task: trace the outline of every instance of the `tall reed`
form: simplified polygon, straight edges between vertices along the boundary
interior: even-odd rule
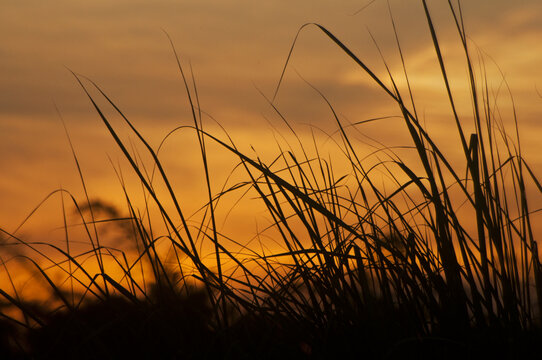
[[[39,311],[5,288],[0,293],[23,317],[3,315],[6,324],[16,323],[35,335],[29,344],[55,351],[45,330],[60,325],[55,334],[61,340],[63,331],[75,322],[95,333],[83,339],[90,352],[115,347],[108,339],[118,324],[144,331],[133,319],[157,329],[163,325],[167,331],[156,332],[166,340],[156,342],[151,331],[145,333],[149,353],[161,349],[182,358],[180,347],[201,344],[181,322],[192,321],[199,336],[208,338],[215,354],[246,357],[269,350],[319,357],[357,352],[378,357],[410,348],[442,354],[472,354],[490,344],[505,349],[504,339],[521,350],[533,345],[526,339],[540,327],[542,289],[539,258],[527,190],[529,186],[542,193],[541,184],[523,158],[514,112],[515,135],[509,136],[495,113],[483,67],[478,76],[467,39],[460,7],[448,2],[465,58],[472,108],[472,133],[467,132],[454,95],[434,24],[425,0],[423,6],[462,153],[462,163],[452,162],[424,127],[416,109],[403,54],[392,19],[407,88],[401,92],[397,80],[386,65],[387,79],[380,77],[329,30],[318,24],[305,24],[298,32],[314,28],[343,51],[397,106],[417,158],[416,164],[403,159],[390,148],[383,147],[378,150],[386,159],[368,167],[352,139],[351,132],[364,124],[344,125],[329,100],[316,88],[338,128],[337,144],[350,170],[343,177],[335,172],[333,162],[320,155],[316,141],[312,145],[296,133],[270,99],[269,103],[287,124],[298,141],[298,152],[282,149],[270,164],[241,152],[230,139],[224,140],[204,130],[195,79],[187,76],[176,53],[179,72],[185,86],[203,166],[207,197],[199,226],[191,225],[158,153],[106,93],[89,79],[73,74],[141,183],[147,201],[143,210],[136,207],[119,174],[127,204],[132,237],[137,245],[138,256],[132,261],[122,252],[100,245],[92,203],[86,194],[90,220],[86,220],[76,199],[70,198],[81,214],[99,271],[92,274],[79,259],[89,254],[74,255],[68,250],[50,245],[63,259],[38,252],[83,290],[66,289],[49,277],[46,266],[27,256],[48,283],[59,302],[58,310],[72,316]],[[247,257],[226,244],[243,245],[220,232],[216,220],[218,203],[229,193],[254,194],[263,204],[272,223],[267,230],[285,247],[285,252],[269,254],[246,248]],[[212,142],[238,159],[237,167],[245,171],[244,181],[225,185],[214,194],[207,149]],[[147,170],[97,102],[98,96],[111,105],[152,159],[152,171]],[[103,311],[114,309],[124,315],[102,325],[91,325],[85,312],[92,313],[93,306]],[[122,271],[120,279],[108,274],[103,258],[111,258]],[[156,207],[166,232],[157,236],[150,208]],[[384,173],[393,183],[392,191],[379,186],[378,173]],[[202,242],[213,248],[213,261],[208,261],[200,251]],[[34,245],[4,231],[5,238],[32,249]],[[165,243],[177,265],[170,265],[159,247]],[[297,41],[296,36],[277,87],[277,93]],[[458,209],[474,218],[474,227],[459,214]],[[188,278],[197,279],[199,287],[188,286]],[[133,337],[141,336],[132,331],[121,330]]]

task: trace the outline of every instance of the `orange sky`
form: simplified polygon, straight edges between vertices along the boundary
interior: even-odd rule
[[[63,185],[80,198],[82,193],[73,159],[54,105],[58,106],[68,126],[92,197],[109,198],[118,203],[120,187],[108,158],[116,162],[121,156],[84,94],[66,67],[92,78],[111,96],[155,146],[171,128],[191,123],[185,94],[170,47],[162,29],[170,34],[185,64],[192,63],[203,110],[212,115],[247,150],[251,144],[261,154],[274,147],[273,131],[266,119],[281,127],[257,88],[271,97],[296,30],[305,22],[318,22],[332,31],[381,76],[384,69],[368,32],[373,34],[395,73],[399,74],[398,59],[385,0],[376,0],[365,8],[366,0],[325,1],[319,0],[281,1],[156,0],[93,0],[3,1],[0,13],[0,225],[10,232],[46,194]],[[493,0],[489,1],[464,1],[463,7],[468,32],[473,42],[499,65],[511,87],[518,112],[524,152],[536,174],[542,177],[542,156],[540,150],[542,91],[542,3],[538,0]],[[301,36],[276,104],[302,134],[310,123],[332,133],[335,128],[326,106],[296,74],[294,69],[325,94],[344,118],[354,122],[373,117],[398,114],[386,97],[321,33],[309,28]],[[420,1],[391,0],[419,108],[424,111],[427,124],[445,148],[451,122]],[[173,140],[164,151],[165,162],[188,199],[201,184],[197,150],[192,134]],[[443,0],[429,1],[460,102],[468,103],[465,73],[455,31]],[[384,142],[398,144],[406,138],[400,127],[386,125],[369,127],[369,134]],[[494,90],[500,85],[499,73],[489,57],[485,59]],[[59,207],[57,202],[35,220],[46,222]],[[222,177],[223,158],[217,154],[212,164]],[[504,118],[509,102],[502,92]],[[218,131],[207,118],[208,126]],[[187,207],[195,210],[197,206],[191,203]]]

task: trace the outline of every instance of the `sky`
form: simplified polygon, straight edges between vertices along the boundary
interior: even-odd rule
[[[385,68],[373,41],[373,37],[394,74],[401,75],[400,63],[386,1],[347,0],[341,1],[305,0],[290,1],[208,0],[48,0],[0,0],[0,227],[12,232],[44,197],[56,189],[66,188],[79,199],[83,193],[76,165],[60,118],[64,119],[91,196],[121,203],[121,189],[112,164],[122,163],[125,173],[130,171],[72,72],[86,76],[100,86],[128,116],[155,148],[173,127],[192,124],[183,83],[167,35],[171,38],[185,70],[192,69],[202,110],[207,114],[203,123],[212,132],[223,133],[216,121],[245,149],[261,154],[275,150],[275,132],[284,130],[266,98],[272,98],[294,37],[303,23],[318,23],[330,30],[380,76],[385,76]],[[542,3],[538,0],[480,0],[462,2],[462,8],[472,54],[483,54],[491,89],[501,104],[503,118],[510,118],[510,99],[502,83],[503,76],[510,88],[517,111],[524,154],[538,177],[542,176],[542,158],[539,140],[542,130],[542,44]],[[398,115],[390,101],[351,60],[315,27],[306,27],[300,34],[280,90],[274,103],[302,135],[314,127],[331,134],[336,128],[328,108],[306,81],[322,92],[345,121],[354,122],[379,116]],[[416,0],[389,0],[419,108],[423,111],[427,126],[450,152],[457,151],[457,142],[450,141],[450,117],[421,2]],[[470,115],[466,73],[457,35],[445,0],[430,0],[428,4],[434,19],[458,103],[467,105],[461,115]],[[197,208],[194,189],[201,188],[201,172],[194,135],[184,133],[164,146],[164,160],[180,189],[185,189],[187,207]],[[367,134],[387,143],[400,144],[407,139],[401,126],[379,123],[366,129]],[[58,213],[59,199],[51,199],[39,212],[35,221],[48,225],[52,213]],[[228,162],[219,153],[210,162],[223,179]]]

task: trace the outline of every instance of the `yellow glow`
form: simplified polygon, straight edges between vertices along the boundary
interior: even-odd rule
[[[81,183],[64,131],[54,108],[56,103],[68,127],[91,198],[105,199],[119,206],[125,205],[123,190],[110,162],[121,169],[130,193],[142,207],[141,186],[67,67],[96,81],[143,133],[154,148],[173,127],[192,124],[185,91],[168,41],[161,28],[170,33],[186,71],[192,64],[206,130],[227,140],[208,113],[221,124],[243,152],[269,160],[278,153],[276,139],[284,135],[288,141],[279,140],[284,149],[297,142],[258,91],[271,98],[296,31],[303,23],[317,21],[331,30],[384,79],[387,75],[365,26],[374,34],[400,89],[406,88],[385,2],[377,2],[353,17],[361,2],[355,1],[336,2],[308,0],[293,2],[203,1],[78,1],[54,0],[45,2],[33,1],[3,3],[0,15],[0,179],[0,226],[11,232],[47,194],[61,187],[70,191],[80,201],[84,200]],[[465,4],[466,23],[473,58],[478,59],[477,47],[484,53],[490,89],[498,96],[506,126],[513,126],[511,103],[495,61],[508,81],[517,110],[524,153],[536,175],[542,176],[542,153],[540,147],[542,101],[538,92],[542,92],[542,47],[541,1],[531,0],[516,4],[507,0],[492,0],[490,6],[477,1]],[[326,95],[345,124],[380,116],[398,115],[398,111],[368,76],[362,73],[343,53],[316,29],[308,27],[300,36],[275,104],[309,144],[313,128],[322,141],[337,129],[331,113],[320,97],[297,76],[294,70]],[[425,21],[418,5],[399,0],[391,1],[414,95],[428,127],[453,158],[458,150],[448,103]],[[186,213],[192,215],[208,201],[195,133],[185,130],[169,139],[160,155]],[[471,114],[465,63],[452,22],[445,17],[445,9],[434,3],[440,38],[457,102],[467,110],[459,110],[463,121],[469,123]],[[32,239],[62,243],[62,207],[57,195],[42,207],[19,232]],[[249,199],[236,208],[224,227],[227,235],[250,242],[257,229],[271,222],[259,205]],[[403,145],[409,134],[395,119],[362,127],[360,141],[366,134],[386,144]],[[209,158],[213,191],[218,192],[238,160],[209,143]],[[135,146],[150,169],[151,160],[140,143]],[[542,206],[541,194],[532,192],[532,209]],[[337,159],[337,178],[349,171]],[[371,147],[358,144],[361,155],[370,154]],[[137,143],[124,126],[123,139]],[[341,153],[330,145],[326,153],[338,157]],[[219,210],[224,218],[231,207],[225,203]],[[115,112],[101,99],[110,116]],[[121,118],[113,116],[116,125],[121,126]],[[191,220],[197,225],[199,213]],[[74,208],[67,202],[67,213]]]

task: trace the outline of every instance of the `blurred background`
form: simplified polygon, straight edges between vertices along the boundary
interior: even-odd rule
[[[121,207],[125,199],[114,166],[122,170],[129,187],[130,170],[70,69],[97,82],[155,148],[174,127],[193,124],[183,84],[167,34],[171,37],[187,74],[193,69],[205,128],[225,139],[222,126],[243,151],[266,158],[277,154],[277,134],[287,135],[287,129],[265,98],[272,98],[297,29],[307,22],[318,22],[336,35],[378,75],[388,79],[372,35],[402,90],[405,86],[387,1],[346,0],[340,1],[309,0],[256,2],[245,0],[144,0],[0,1],[0,227],[12,232],[41,200],[57,188],[68,189],[79,201],[83,199],[82,186],[62,123],[63,117],[78,157],[90,196]],[[505,125],[512,131],[514,123],[508,84],[516,109],[524,154],[538,177],[542,175],[542,153],[540,149],[542,95],[542,3],[538,0],[463,1],[462,9],[473,57],[485,63],[489,86]],[[338,130],[328,106],[304,80],[316,87],[327,97],[345,124],[400,114],[381,90],[315,26],[302,30],[275,104],[301,137],[315,133],[324,138]],[[419,113],[423,113],[427,127],[451,158],[460,150],[421,1],[389,0],[389,4],[394,17]],[[160,154],[189,214],[206,202],[201,162],[195,133],[182,129],[165,144]],[[461,106],[462,123],[470,124],[472,116],[465,63],[447,1],[433,0],[429,1],[457,101]],[[408,143],[408,136],[400,120],[391,118],[369,124],[361,129],[360,138],[367,135],[389,146]],[[42,206],[23,229],[28,232],[47,228],[61,236],[62,215],[60,198],[54,197]],[[213,183],[218,191],[236,159],[210,146]],[[134,136],[124,132],[127,140],[136,143]],[[360,144],[360,153],[370,152]],[[535,201],[541,202],[537,191]],[[254,232],[252,224],[246,231]]]

